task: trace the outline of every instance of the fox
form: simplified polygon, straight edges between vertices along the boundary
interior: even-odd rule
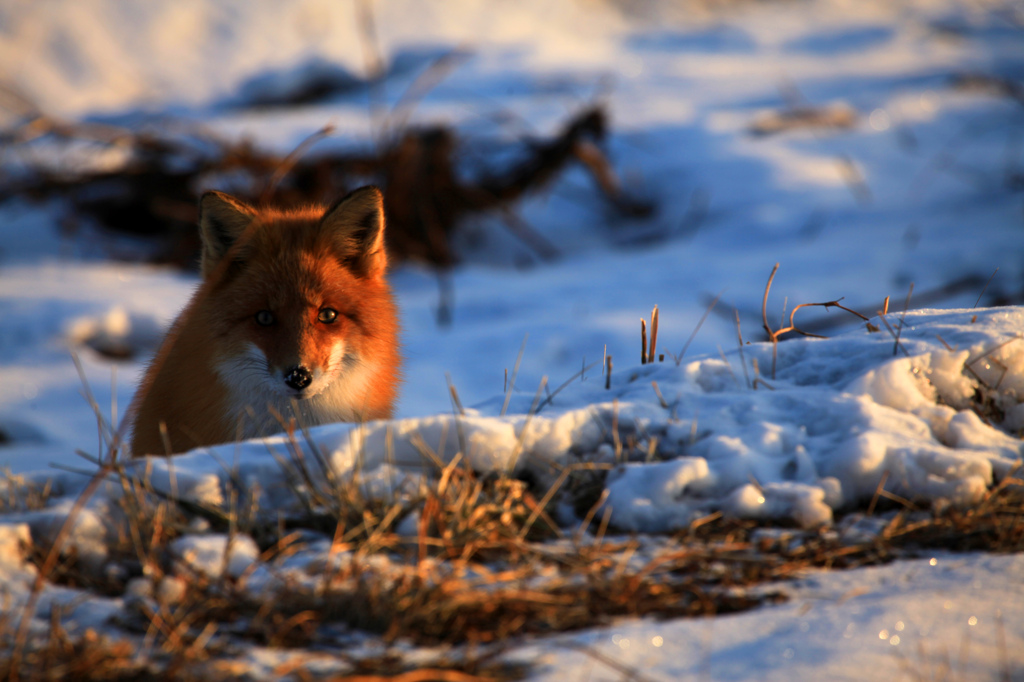
[[[284,421],[294,419],[302,426],[391,418],[401,379],[398,312],[388,280],[383,193],[370,186],[355,190],[328,207],[322,205],[288,210],[253,206],[228,194],[209,190],[199,201],[200,285],[173,324],[146,371],[128,411],[131,424],[128,449],[132,456],[177,454],[198,447],[269,435],[285,430]]]

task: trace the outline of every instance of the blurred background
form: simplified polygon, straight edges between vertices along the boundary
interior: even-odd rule
[[[734,352],[738,328],[746,341],[763,339],[761,304],[769,272],[781,263],[767,304],[774,325],[797,304],[837,300],[870,317],[883,307],[962,307],[1017,304],[1024,298],[1024,6],[1005,0],[830,1],[818,0],[531,0],[483,3],[466,0],[183,0],[173,3],[125,3],[114,0],[5,0],[0,6],[0,346],[0,430],[11,441],[65,445],[80,441],[91,418],[66,346],[79,351],[99,404],[127,403],[145,363],[197,281],[196,197],[208,188],[280,205],[329,201],[362,184],[378,183],[386,192],[394,286],[403,312],[406,382],[399,412],[407,416],[449,410],[449,379],[467,404],[492,410],[523,347],[517,393],[529,403],[543,375],[555,386],[609,353],[624,371],[639,363],[639,319],[660,306],[660,347],[677,356],[699,326],[686,355]],[[815,308],[797,316],[806,330],[829,335],[863,324],[851,314]]]

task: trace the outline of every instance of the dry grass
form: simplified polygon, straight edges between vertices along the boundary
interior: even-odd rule
[[[754,136],[767,136],[797,130],[841,130],[853,128],[858,123],[858,112],[848,105],[841,103],[823,106],[799,105],[785,109],[767,112],[758,115],[750,125],[749,130]]]
[[[9,513],[42,509],[46,507],[52,495],[50,481],[40,484],[6,470],[0,473],[0,513]]]
[[[886,521],[875,537],[851,545],[838,530],[763,532],[763,524],[710,515],[672,537],[657,539],[607,537],[607,524],[597,518],[590,533],[557,539],[563,532],[547,519],[526,483],[503,477],[482,478],[457,462],[446,466],[424,496],[417,537],[396,534],[382,519],[346,531],[340,518],[334,533],[336,550],[352,560],[309,569],[324,577],[311,585],[283,582],[272,595],[247,590],[247,576],[210,578],[174,564],[165,549],[174,532],[160,530],[159,518],[193,519],[197,517],[170,499],[140,493],[133,497],[130,536],[152,540],[125,546],[148,565],[147,576],[180,584],[180,594],[170,601],[130,598],[121,624],[126,637],[117,639],[90,632],[74,637],[66,633],[57,614],[46,638],[30,637],[13,673],[11,658],[3,659],[1,672],[9,679],[135,680],[170,674],[182,679],[228,679],[230,657],[244,641],[299,652],[331,646],[339,625],[379,633],[386,642],[408,641],[419,644],[477,644],[492,658],[512,637],[592,627],[622,616],[689,617],[740,611],[786,598],[773,584],[815,568],[848,568],[881,563],[939,548],[951,550],[1024,551],[1024,480],[1007,477],[975,507],[914,511],[881,501],[875,513]],[[527,671],[477,659],[411,662],[392,652],[388,659],[356,657],[342,662],[348,675],[393,675],[400,679],[518,679]],[[286,535],[260,557],[268,568],[303,549],[301,540]],[[66,584],[90,585],[88,575],[73,576],[77,565],[69,560],[50,576]],[[295,679],[305,679],[298,663],[290,672]],[[370,560],[374,554],[388,558],[384,563]],[[47,547],[35,553],[41,565]]]
[[[823,307],[827,310],[831,307],[836,307],[867,321],[867,317],[856,311],[840,304],[841,299],[826,302],[797,304],[790,312],[789,325],[773,330],[768,320],[767,303],[771,287],[775,276],[779,268],[779,263],[776,263],[773,268],[766,284],[762,302],[762,317],[763,327],[773,347],[771,374],[772,379],[776,379],[777,345],[780,339],[784,334],[795,333],[805,337],[822,338],[826,337],[803,330],[795,324],[795,316],[797,311],[806,307]],[[742,349],[742,336],[740,336],[740,346]],[[737,315],[737,328],[739,323]]]
[[[0,679],[20,679],[30,682],[70,680],[116,682],[128,682],[154,679],[155,675],[136,659],[133,643],[126,639],[113,639],[99,635],[93,630],[87,630],[82,636],[75,638],[68,635],[58,619],[53,618],[47,640],[23,658],[19,669],[11,668],[11,658],[0,659]]]

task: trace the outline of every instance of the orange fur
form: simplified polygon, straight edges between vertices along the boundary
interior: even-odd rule
[[[390,417],[400,381],[397,311],[385,276],[382,197],[376,188],[362,188],[331,207],[288,211],[252,208],[224,194],[208,193],[201,202],[201,228],[204,245],[202,268],[204,280],[171,329],[144,378],[131,409],[133,428],[130,451],[134,455],[178,453],[196,447],[282,431],[277,413],[306,425],[337,421],[358,421]],[[288,373],[297,367],[306,372],[304,380]],[[167,448],[160,425],[166,425]]]

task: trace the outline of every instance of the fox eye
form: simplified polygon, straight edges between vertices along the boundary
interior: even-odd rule
[[[324,308],[319,311],[318,320],[323,323],[329,324],[335,322],[337,318],[338,314],[335,310],[328,308]]]
[[[275,319],[274,314],[267,310],[262,310],[256,313],[255,318],[257,323],[262,326],[268,326],[274,323]]]

